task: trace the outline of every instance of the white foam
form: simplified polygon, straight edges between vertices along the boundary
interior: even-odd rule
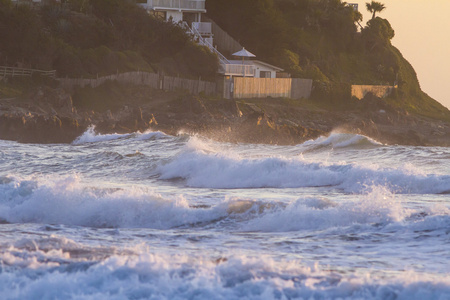
[[[415,172],[409,168],[403,169],[382,168],[376,165],[364,166],[353,164],[334,164],[307,162],[301,158],[268,157],[264,158],[244,159],[234,154],[210,152],[201,150],[186,149],[170,162],[157,168],[161,179],[169,179],[182,178],[186,180],[187,185],[194,187],[215,188],[261,188],[265,187],[280,188],[290,188],[328,186],[333,186],[343,189],[347,192],[356,193],[364,192],[369,186],[380,185],[388,187],[393,191],[399,193],[444,193],[450,191],[450,176],[444,175],[423,174],[423,172]]]
[[[133,137],[139,140],[144,140],[155,139],[161,138],[167,136],[167,135],[160,131],[155,132],[148,130],[142,133],[139,131],[133,133],[123,134],[116,134],[118,133],[110,134],[100,134],[95,131],[95,126],[90,126],[82,135],[74,140],[72,144],[77,145],[88,143],[93,143],[109,141]]]
[[[0,219],[13,223],[37,223],[74,225],[94,227],[131,227],[168,228],[213,220],[227,214],[226,208],[208,209],[199,209],[191,208],[186,200],[180,196],[173,199],[167,199],[151,191],[134,188],[125,190],[115,189],[92,189],[81,184],[77,175],[61,179],[50,179],[38,181],[16,180],[0,185]]]
[[[305,146],[330,146],[334,148],[340,148],[360,146],[379,146],[383,144],[373,139],[363,135],[345,133],[333,132],[328,136],[322,136],[315,140],[308,141],[303,144]]]
[[[278,232],[305,230],[321,230],[330,228],[345,227],[357,224],[388,224],[402,221],[411,215],[414,211],[403,207],[401,199],[391,193],[383,187],[373,187],[372,191],[366,195],[361,195],[357,201],[339,203],[333,202],[325,198],[316,198],[298,199],[290,203],[286,206],[280,206],[268,209],[258,218],[251,220],[244,228],[251,231]]]
[[[217,260],[199,255],[173,255],[152,253],[151,248],[142,248],[137,255],[125,256],[116,255],[75,272],[63,265],[53,264],[44,269],[41,265],[37,270],[5,267],[0,274],[0,295],[2,299],[137,299],[263,299],[379,299],[422,300],[447,299],[450,294],[450,278],[446,276],[436,276],[430,273],[403,272],[399,274],[393,273],[386,277],[374,275],[366,271],[358,276],[329,270],[325,267],[298,260],[274,260],[271,256],[262,255],[248,256],[230,253],[225,257]]]
[[[152,132],[154,131],[148,130],[142,133],[138,132],[136,134],[136,139],[139,140],[143,140],[156,139],[161,138],[167,136],[166,134],[160,131]]]
[[[110,134],[99,134],[95,132],[95,126],[90,126],[82,135],[74,140],[72,144],[74,145],[78,145],[88,143],[92,143],[108,141],[115,140],[122,138],[125,138],[130,136],[133,134],[116,134],[118,133]]]

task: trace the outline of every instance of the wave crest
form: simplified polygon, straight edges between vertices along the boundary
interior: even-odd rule
[[[346,133],[341,133],[333,132],[328,136],[322,136],[317,139],[312,141],[308,141],[301,145],[312,147],[322,147],[343,148],[352,147],[356,148],[369,147],[379,146],[383,145],[383,144],[369,137],[363,135]]]
[[[115,133],[111,134],[100,134],[95,131],[95,126],[90,126],[82,135],[75,139],[72,143],[74,145],[79,145],[88,143],[92,143],[103,142],[133,137],[139,140],[146,140],[154,138],[160,138],[166,136],[165,134],[159,131],[154,132],[149,130],[142,133],[138,131],[134,133],[122,134]]]
[[[450,188],[450,176],[446,175],[420,174],[409,170],[384,168],[376,166],[366,167],[353,164],[331,164],[307,162],[299,158],[291,158],[291,159],[276,157],[244,159],[236,155],[228,155],[200,150],[187,149],[168,163],[157,167],[162,180],[185,179],[187,186],[206,188],[291,188],[332,186],[351,193],[361,193],[366,191],[368,187],[375,185],[385,186],[398,193],[436,194],[449,192]]]

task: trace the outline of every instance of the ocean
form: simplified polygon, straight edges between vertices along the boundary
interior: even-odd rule
[[[172,136],[159,132],[101,135],[90,129],[70,144],[26,144],[0,140],[0,299],[409,299],[450,299],[450,148],[384,145],[365,136],[337,133],[293,146],[219,143],[202,137],[183,134]]]

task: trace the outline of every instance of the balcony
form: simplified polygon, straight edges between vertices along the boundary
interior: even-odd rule
[[[212,23],[208,22],[193,22],[192,25],[193,29],[196,30],[199,34],[203,36],[204,35],[211,36],[212,34]]]
[[[253,65],[233,64],[221,64],[219,69],[219,73],[229,76],[237,76],[250,77],[254,77],[255,73],[255,70]]]
[[[148,10],[152,10],[156,9],[158,10],[162,10],[195,11],[206,12],[205,7],[205,0],[147,0],[146,2],[138,4]]]

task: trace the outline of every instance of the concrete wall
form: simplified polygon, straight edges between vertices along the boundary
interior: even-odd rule
[[[291,98],[294,99],[309,98],[311,95],[313,83],[313,81],[314,80],[310,79],[292,78],[292,83]]]
[[[213,41],[215,46],[217,46],[218,51],[226,55],[229,55],[236,52],[241,50],[244,47],[234,39],[226,32],[222,29],[212,20],[208,18],[204,17],[203,18],[204,22],[211,22],[212,24],[212,32],[214,36],[214,40]]]
[[[394,86],[372,85],[352,85],[352,96],[354,96],[359,99],[363,99],[367,93],[371,92],[373,94],[378,97],[383,98],[389,96],[392,91],[395,87]]]

